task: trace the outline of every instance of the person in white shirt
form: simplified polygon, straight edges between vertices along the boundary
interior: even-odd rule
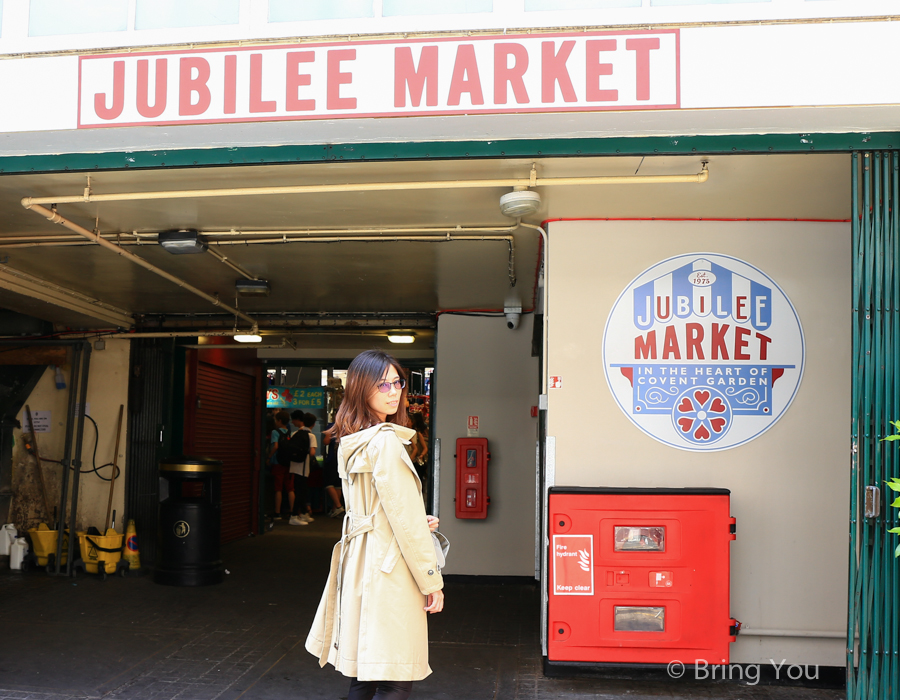
[[[299,429],[307,431],[309,435],[310,451],[303,463],[291,462],[290,471],[294,476],[296,496],[293,515],[289,521],[291,525],[307,525],[315,520],[312,516],[309,495],[308,481],[311,463],[315,457],[318,445],[316,436],[311,430],[316,422],[316,417],[312,414],[296,410],[291,413],[292,423]]]

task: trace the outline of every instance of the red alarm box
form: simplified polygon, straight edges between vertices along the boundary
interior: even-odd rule
[[[456,444],[456,517],[462,519],[485,519],[490,501],[487,490],[487,471],[490,455],[488,451],[488,442],[486,438],[458,438]]]
[[[735,539],[735,520],[730,517],[730,492],[726,489],[702,488],[694,489],[552,488],[549,497],[549,542],[548,662],[572,662],[666,664],[670,662],[728,664],[730,642],[734,641],[739,625],[730,616],[730,542]]]

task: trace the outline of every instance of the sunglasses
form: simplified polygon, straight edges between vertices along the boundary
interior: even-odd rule
[[[391,389],[391,387],[399,391],[405,388],[406,384],[406,380],[399,378],[391,382],[383,382],[375,385],[381,393],[388,393]]]

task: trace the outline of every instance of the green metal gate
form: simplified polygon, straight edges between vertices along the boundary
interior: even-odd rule
[[[896,360],[900,347],[900,218],[896,207],[900,204],[900,151],[872,151],[852,155],[853,226],[852,231],[853,259],[852,478],[851,489],[847,688],[847,700],[883,700],[900,698],[900,629],[897,622],[900,611],[900,569],[894,551],[900,539],[886,530],[898,526],[898,509],[890,507],[894,495],[883,482],[900,474],[897,442],[880,442],[881,438],[895,432],[888,421],[900,419],[900,364]],[[880,515],[876,510],[871,486],[880,489]]]

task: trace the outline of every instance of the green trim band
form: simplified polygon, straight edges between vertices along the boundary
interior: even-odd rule
[[[803,153],[820,152],[833,153],[900,148],[900,132],[879,132],[875,133],[781,134],[653,137],[620,137],[581,139],[537,139],[515,140],[381,143],[353,143],[330,145],[296,145],[95,153],[12,156],[0,157],[0,174],[71,172],[87,172],[101,170],[130,170],[238,165],[409,160],[443,160],[505,158],[539,158],[592,156],[719,155],[730,154]]]

